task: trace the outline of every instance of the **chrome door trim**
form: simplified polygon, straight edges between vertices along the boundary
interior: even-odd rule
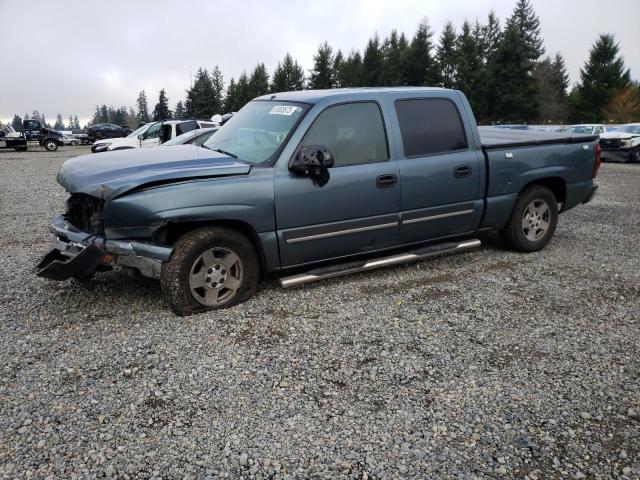
[[[312,235],[299,237],[290,238],[286,239],[286,243],[291,244],[308,241],[350,234],[394,227],[398,226],[398,221],[394,222],[368,226],[346,229]]]
[[[425,217],[414,218],[402,221],[402,224],[409,224],[422,222],[452,217],[456,216],[467,215],[474,213],[474,209],[467,209],[469,210],[464,210],[445,213],[427,216]]]

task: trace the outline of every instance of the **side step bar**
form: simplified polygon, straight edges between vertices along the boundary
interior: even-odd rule
[[[408,252],[375,259],[351,262],[327,267],[323,267],[312,270],[306,273],[280,278],[279,282],[282,287],[291,287],[321,280],[375,269],[393,265],[413,262],[441,255],[468,250],[474,248],[479,247],[482,242],[478,239],[474,239],[461,242],[449,242],[426,247]]]

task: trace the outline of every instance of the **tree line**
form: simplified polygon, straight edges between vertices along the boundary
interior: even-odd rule
[[[468,98],[479,123],[591,123],[602,122],[623,123],[640,119],[640,84],[632,81],[613,34],[602,34],[594,41],[577,83],[571,87],[563,56],[559,52],[545,55],[539,20],[529,0],[517,0],[514,10],[503,24],[492,10],[484,22],[465,20],[458,29],[448,21],[437,39],[427,19],[422,20],[412,38],[394,29],[385,39],[373,34],[362,51],[355,49],[345,53],[326,42],[321,44],[313,57],[313,68],[307,73],[288,52],[270,75],[263,62],[225,83],[223,75],[217,65],[211,70],[199,67],[183,99],[179,100],[171,111],[165,89],[161,90],[153,110],[144,90],[139,93],[135,108],[97,106],[91,123],[108,123],[124,124],[134,127],[143,122],[173,118],[210,118],[213,114],[237,111],[252,98],[270,93],[294,90],[373,86],[437,86],[461,90]]]

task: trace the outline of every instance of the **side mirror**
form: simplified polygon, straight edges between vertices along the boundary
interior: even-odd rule
[[[137,138],[140,140],[144,140],[145,137],[144,133],[140,133],[142,134],[138,134]]]
[[[289,167],[292,172],[307,175],[311,175],[318,174],[320,170],[324,170],[333,166],[334,162],[333,157],[328,148],[324,146],[302,146],[294,158]]]
[[[293,159],[289,167],[290,171],[302,175],[307,175],[317,184],[322,187],[328,182],[330,176],[328,169],[334,165],[334,161],[333,156],[326,146],[311,145],[313,146],[302,146]]]

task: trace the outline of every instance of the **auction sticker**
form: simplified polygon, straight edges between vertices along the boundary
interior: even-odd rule
[[[269,113],[269,114],[274,115],[284,115],[289,116],[293,114],[299,107],[295,106],[289,106],[291,105],[287,106],[274,106]]]

